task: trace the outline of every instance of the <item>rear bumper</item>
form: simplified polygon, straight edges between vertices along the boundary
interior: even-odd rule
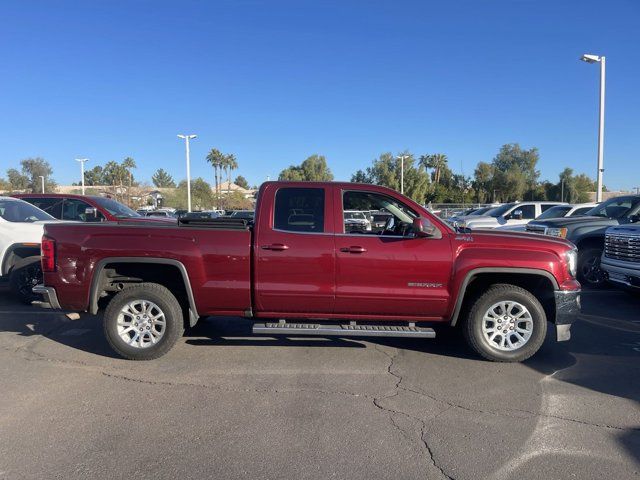
[[[42,295],[43,301],[37,304],[42,308],[61,309],[57,296],[55,289],[51,287],[47,287],[43,285],[38,285],[33,287],[32,291],[36,294]]]
[[[581,309],[580,290],[574,291],[561,291],[559,290],[554,292],[556,311],[556,316],[555,320],[557,341],[566,341],[570,339],[570,330],[571,326],[577,319]]]

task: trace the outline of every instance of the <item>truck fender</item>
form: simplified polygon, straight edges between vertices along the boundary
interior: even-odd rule
[[[108,257],[102,259],[96,263],[92,278],[90,291],[89,312],[95,315],[98,311],[99,291],[104,275],[105,266],[111,263],[135,263],[158,264],[170,265],[178,268],[184,282],[189,304],[189,320],[190,326],[194,326],[199,318],[189,278],[185,266],[178,260],[162,258],[136,257]]]
[[[544,277],[550,280],[555,290],[559,289],[558,283],[554,276],[550,272],[539,269],[517,268],[510,268],[506,267],[502,268],[484,267],[482,268],[473,269],[466,273],[465,277],[461,284],[457,297],[454,310],[451,319],[450,325],[455,326],[459,318],[467,288],[472,280],[478,275],[486,273],[505,273],[518,275],[519,274],[536,275]]]

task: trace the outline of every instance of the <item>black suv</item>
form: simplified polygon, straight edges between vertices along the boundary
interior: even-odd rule
[[[528,232],[543,234],[567,239],[575,244],[579,249],[578,262],[578,278],[583,285],[593,287],[598,287],[605,283],[606,277],[599,265],[604,247],[605,231],[610,226],[630,224],[640,221],[640,195],[631,195],[612,198],[591,209],[583,216],[552,219],[545,221],[531,221],[526,228]]]

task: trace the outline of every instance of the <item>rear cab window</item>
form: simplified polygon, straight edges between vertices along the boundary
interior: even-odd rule
[[[304,233],[323,233],[326,231],[325,226],[326,190],[324,188],[284,187],[276,191],[275,200],[273,229],[282,231]]]

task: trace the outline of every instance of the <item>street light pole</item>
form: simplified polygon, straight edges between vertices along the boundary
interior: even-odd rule
[[[562,178],[561,181],[561,202],[565,201],[564,200],[564,178]]]
[[[79,159],[75,159],[80,163],[81,167],[81,177],[82,195],[85,195],[85,181],[84,168],[84,164],[90,159],[86,158],[83,158]]]
[[[190,140],[198,137],[194,134],[188,135],[187,134],[183,135],[179,134],[178,137],[184,139],[185,139],[186,155],[187,184],[188,208],[188,212],[192,212],[191,199],[190,173]]]
[[[44,195],[45,192],[45,180],[44,176],[39,176],[39,177],[41,180],[41,190]]]
[[[598,143],[598,155],[597,178],[596,202],[602,202],[603,178],[603,174],[604,170],[603,163],[604,133],[605,98],[606,63],[606,57],[589,54],[585,54],[580,59],[588,63],[600,63],[600,81],[599,104],[599,120]]]
[[[401,160],[401,194],[404,194],[404,159],[409,157],[406,155],[399,155],[397,158]]]

